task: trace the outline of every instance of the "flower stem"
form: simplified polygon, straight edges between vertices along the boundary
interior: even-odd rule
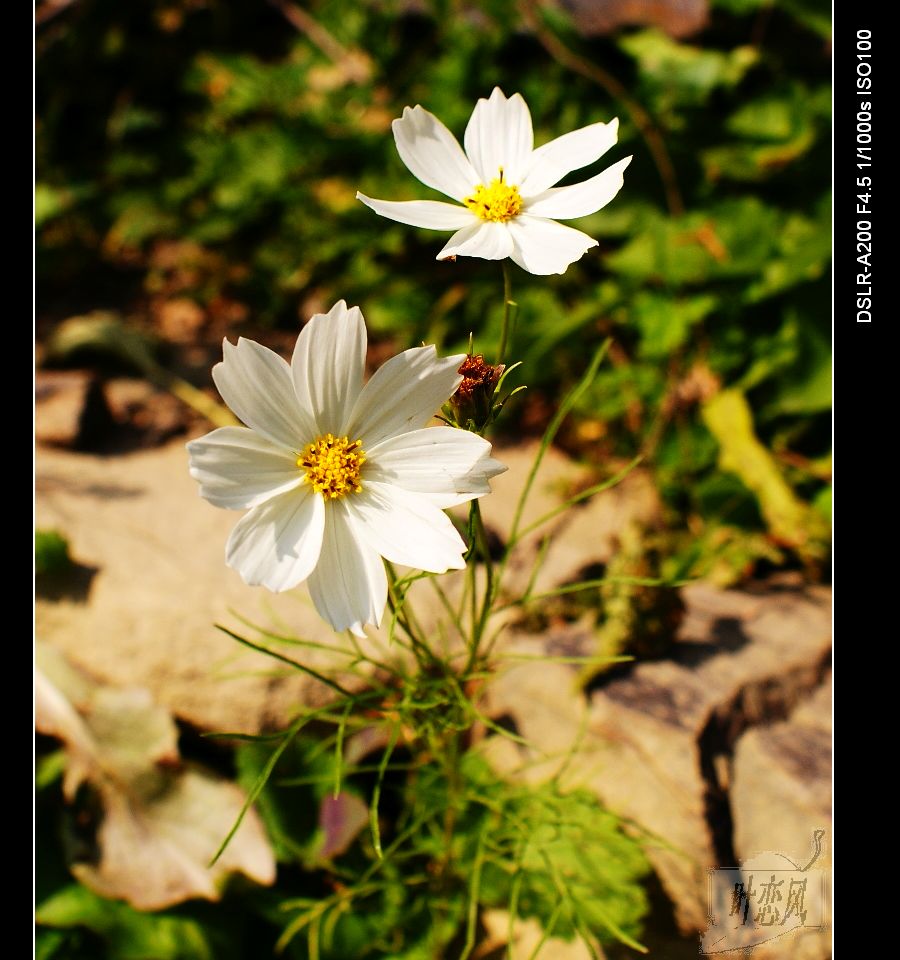
[[[479,646],[485,630],[494,600],[494,571],[486,529],[482,517],[478,500],[473,500],[471,504],[471,526],[477,548],[484,562],[486,580],[484,596],[481,607],[480,614],[476,614],[476,607],[473,602],[472,635],[468,661],[464,673],[468,674],[477,661]],[[475,587],[473,576],[473,598]],[[472,569],[474,575],[474,563]]]
[[[501,261],[503,275],[504,295],[504,312],[500,343],[496,363],[498,365],[503,364],[508,345],[511,340],[515,316],[513,308],[518,306],[512,298],[512,289],[511,270],[507,259]]]
[[[405,593],[401,596],[397,588],[398,579],[392,563],[384,561],[388,579],[388,605],[392,615],[407,635],[410,641],[413,652],[420,666],[424,666],[432,662],[434,658],[428,646],[420,637],[422,631],[406,601]]]

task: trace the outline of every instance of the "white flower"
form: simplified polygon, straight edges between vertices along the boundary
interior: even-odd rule
[[[338,631],[349,629],[362,636],[362,624],[380,624],[388,588],[382,559],[436,573],[464,567],[465,543],[443,510],[490,492],[488,479],[506,469],[490,457],[491,444],[472,433],[448,427],[424,428],[436,410],[452,395],[462,378],[457,371],[465,355],[437,358],[434,346],[412,348],[390,359],[363,385],[367,337],[361,310],[339,301],[328,314],[315,314],[299,335],[290,365],[274,352],[251,340],[223,343],[224,360],[213,368],[213,377],[222,398],[247,427],[222,427],[188,444],[191,474],[200,484],[200,495],[217,507],[249,510],[234,527],[226,546],[226,562],[248,582],[280,593],[306,580],[317,611]]]
[[[628,157],[582,183],[563,187],[553,186],[568,173],[593,163],[617,142],[618,121],[596,123],[560,137],[534,150],[530,111],[519,93],[508,99],[495,87],[489,100],[479,99],[464,133],[465,153],[449,130],[436,117],[421,107],[405,108],[402,117],[393,121],[393,131],[400,158],[420,181],[459,202],[462,207],[439,201],[383,202],[357,193],[357,198],[383,217],[428,229],[457,230],[437,256],[439,260],[460,256],[475,256],[490,260],[511,259],[526,271],[543,275],[561,273],[598,242],[578,230],[556,223],[555,219],[571,219],[594,213],[611,201],[623,184],[623,172],[633,158]]]

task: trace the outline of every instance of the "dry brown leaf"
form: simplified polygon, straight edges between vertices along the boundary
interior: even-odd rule
[[[577,29],[586,36],[606,35],[625,25],[644,25],[658,28],[673,37],[683,37],[695,33],[707,24],[709,15],[708,0],[556,0],[557,4],[570,14]]]
[[[774,457],[759,440],[755,432],[752,411],[744,394],[738,388],[720,392],[705,402],[702,408],[703,421],[720,445],[719,465],[722,470],[736,474],[757,499],[762,513],[770,532],[777,542],[793,547],[807,561],[821,561],[827,553],[828,529],[823,517],[797,497],[783,476]]]
[[[238,786],[196,766],[180,766],[177,748],[177,729],[168,711],[153,703],[148,692],[137,688],[119,689],[100,685],[73,668],[55,648],[39,644],[36,656],[35,704],[37,730],[62,740],[67,757],[63,791],[69,800],[85,781],[97,792],[104,813],[97,835],[99,854],[96,863],[74,863],[71,868],[80,881],[102,896],[124,899],[138,909],[159,910],[192,898],[219,899],[221,883],[233,872],[240,872],[263,885],[274,882],[275,860],[260,820],[251,809],[215,867],[207,865],[240,813],[245,797]]]
[[[137,798],[121,790],[102,790],[106,815],[97,835],[102,855],[98,864],[73,864],[72,871],[79,880],[101,896],[123,898],[140,910],[158,910],[195,897],[218,901],[220,882],[233,872],[240,872],[265,885],[274,882],[275,868],[273,855],[259,820],[249,812],[237,833],[213,868],[206,866],[238,816],[246,796],[239,787],[200,769],[187,768],[168,778],[160,793]]]

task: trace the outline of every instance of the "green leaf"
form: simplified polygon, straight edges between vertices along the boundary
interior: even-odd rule
[[[799,284],[812,282],[821,279],[827,272],[831,258],[830,198],[826,197],[819,215],[815,220],[799,215],[790,216],[779,232],[775,254],[764,267],[760,279],[751,285],[747,292],[748,302],[756,302],[781,293]]]
[[[830,40],[832,33],[832,24],[828,9],[823,7],[820,0],[779,0],[784,9],[795,16],[797,20],[826,40]]]
[[[494,854],[483,863],[480,890],[484,904],[506,908],[515,885],[517,916],[534,917],[546,926],[559,899],[559,882],[563,878],[570,909],[555,921],[554,936],[572,938],[580,923],[602,942],[634,942],[649,905],[640,882],[650,870],[639,844],[624,833],[617,818],[603,808],[592,794],[579,790],[561,793],[553,782],[523,787],[500,783],[479,757],[469,754],[463,766],[477,796],[489,797],[494,818],[488,834]],[[458,824],[470,856],[474,857],[479,849],[478,840],[484,829],[483,820],[470,813]]]
[[[325,840],[318,823],[320,804],[330,793],[334,782],[334,757],[331,751],[320,750],[315,739],[300,736],[287,746],[258,797],[256,806],[279,861],[313,865],[316,861],[316,853]],[[249,791],[265,768],[277,744],[269,742],[245,742],[236,747],[235,758],[239,784]],[[281,781],[304,777],[308,781],[298,786],[282,785]]]
[[[782,217],[775,209],[750,196],[721,202],[705,212],[692,213],[678,219],[654,217],[622,248],[607,258],[607,265],[617,273],[638,280],[652,280],[674,285],[699,284],[720,278],[753,276],[765,267],[776,245]]]
[[[690,335],[691,327],[701,321],[716,308],[718,301],[714,295],[704,295],[679,299],[642,291],[635,299],[629,312],[641,333],[640,355],[648,359],[654,359],[666,357],[683,345]]]
[[[832,405],[832,365],[830,351],[823,341],[818,341],[823,347],[806,360],[805,371],[801,372],[795,380],[786,380],[782,382],[775,396],[765,408],[765,416],[780,415],[807,415],[830,410]]]
[[[712,7],[723,9],[735,15],[746,15],[757,11],[763,7],[770,7],[774,4],[775,0],[711,0]]]
[[[825,518],[828,524],[831,525],[832,519],[832,487],[830,484],[821,490],[815,497],[812,502],[813,508],[819,511]]]
[[[678,42],[660,31],[650,29],[624,35],[617,43],[637,61],[640,73],[659,87],[667,90],[670,97],[677,96],[680,104],[702,105],[717,87],[733,87],[739,83],[749,68],[759,61],[759,51],[751,46],[738,46],[727,52],[702,48]]]
[[[66,571],[72,566],[68,542],[61,534],[53,530],[35,530],[35,571],[37,575],[56,574]]]
[[[106,943],[110,960],[212,960],[240,956],[231,944],[232,938],[223,930],[217,933],[190,917],[141,913],[118,901],[105,900],[80,885],[72,884],[51,896],[37,907],[36,922],[45,927],[64,929],[82,927],[98,935]]]
[[[89,196],[91,188],[86,186],[57,188],[45,182],[37,182],[34,191],[34,212],[35,226],[39,229],[52,220],[71,210],[79,200]]]

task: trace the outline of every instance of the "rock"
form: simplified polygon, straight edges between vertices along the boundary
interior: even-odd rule
[[[115,425],[115,418],[109,407],[101,381],[87,371],[79,370],[61,371],[37,371],[35,383],[35,438],[37,443],[83,450],[90,449],[99,437],[106,435]]]
[[[786,721],[749,730],[738,741],[733,754],[730,800],[734,831],[734,850],[738,863],[746,863],[764,853],[785,856],[803,867],[810,859],[809,844],[816,831],[823,830],[822,852],[809,871],[809,894],[822,889],[823,873],[830,869],[831,804],[831,677],[809,699],[801,704]],[[810,918],[807,928],[778,940],[767,941],[754,947],[754,956],[764,960],[825,960],[831,955],[830,933],[814,927]]]
[[[831,817],[830,790],[824,788],[831,783],[831,683],[829,677],[826,683],[792,713],[787,721],[749,730],[737,741],[732,765],[731,806],[734,825],[734,848],[739,860],[769,849],[791,853],[799,846],[805,848],[807,839],[819,828],[828,828]]]
[[[83,596],[37,597],[36,634],[61,649],[73,662],[104,682],[126,686],[144,686],[179,718],[206,730],[256,732],[260,729],[285,726],[300,704],[322,702],[330,691],[320,683],[245,648],[214,627],[221,622],[251,638],[253,634],[237,617],[328,645],[344,643],[318,617],[304,592],[276,595],[246,585],[224,563],[224,542],[240,514],[211,507],[198,496],[196,482],[189,476],[187,454],[181,441],[158,448],[106,458],[50,449],[39,451],[36,486],[36,514],[39,527],[57,529],[69,539],[73,557],[97,571],[85,584]],[[293,647],[282,651],[320,669],[339,668],[344,658],[330,652]]]
[[[244,648],[214,627],[221,622],[250,636],[237,617],[327,645],[345,643],[318,618],[303,587],[282,596],[246,586],[224,563],[224,542],[241,513],[215,509],[198,496],[197,486],[188,473],[184,443],[176,439],[156,448],[101,457],[51,449],[39,450],[36,491],[38,526],[57,529],[70,540],[72,555],[90,574],[69,591],[59,589],[38,597],[36,616],[37,633],[55,644],[83,668],[107,683],[147,686],[155,698],[181,718],[205,730],[256,732],[263,728],[284,727],[299,705],[321,703],[331,694],[325,686]],[[514,502],[532,461],[533,450],[504,449],[500,455],[511,465],[501,493],[484,502],[488,523],[502,532],[510,527]],[[563,455],[552,450],[539,477],[526,518],[538,516],[557,505],[568,488],[562,480],[584,473]],[[437,644],[440,608],[433,588],[424,580],[413,587],[416,614]],[[143,404],[152,388],[135,381],[115,386],[111,393],[122,410]],[[345,657],[303,647],[303,661],[317,669],[339,669]],[[399,646],[386,647],[384,629],[370,640],[384,658],[401,654]],[[458,596],[464,576],[453,574],[442,578],[442,586],[451,597]],[[446,641],[454,649],[459,645],[451,630]]]
[[[174,436],[182,433],[198,418],[171,394],[140,378],[119,377],[103,379],[83,370],[43,370],[36,374],[35,438],[39,445],[70,448],[77,451],[106,454],[159,445]]]
[[[609,562],[616,548],[617,539],[630,523],[652,524],[660,515],[660,502],[648,472],[635,469],[616,485],[591,497],[524,536],[510,558],[506,583],[510,592],[523,591],[531,578],[535,556],[543,539],[548,536],[550,541],[542,566],[534,581],[533,590],[539,592],[576,579],[583,570],[595,564]],[[597,482],[589,470],[551,446],[545,455],[522,514],[520,532],[558,507],[577,492]],[[484,502],[486,525],[505,543],[509,541],[519,497],[540,445],[535,441],[516,447],[497,446],[494,454],[509,470],[492,481],[493,495]]]
[[[593,633],[584,623],[549,628],[541,637],[518,633],[510,634],[498,644],[496,673],[490,678],[483,709],[497,721],[505,722],[530,744],[527,748],[502,736],[491,736],[484,743],[482,748],[489,762],[504,775],[518,777],[532,783],[540,783],[559,774],[561,769],[569,766],[573,753],[580,772],[590,760],[595,746],[579,739],[585,725],[588,704],[578,682],[578,670],[571,665],[551,661],[549,657],[581,657],[593,654]]]
[[[482,912],[482,921],[486,930],[486,937],[473,954],[473,958],[498,955],[493,952],[505,947],[502,955],[512,960],[593,960],[603,960],[607,956],[599,944],[592,944],[592,950],[579,938],[567,941],[554,937],[546,938],[538,920],[516,918],[512,926],[512,942],[510,942],[510,915],[506,910],[494,909]]]
[[[589,786],[607,806],[661,841],[647,850],[683,931],[699,931],[706,925],[706,870],[732,861],[728,793],[731,749],[748,727],[782,717],[820,685],[830,653],[829,590],[807,587],[782,576],[751,592],[720,589],[697,583],[684,589],[686,613],[673,656],[661,661],[638,663],[607,679],[585,705],[575,684],[577,667],[537,660],[509,661],[488,692],[488,708],[493,715],[506,716],[533,747],[528,750],[499,736],[485,742],[486,753],[501,770],[536,778],[563,772],[565,784]],[[500,649],[506,657],[585,656],[593,652],[593,631],[576,623],[542,637],[512,636]]]
[[[507,466],[508,470],[492,480],[492,496],[483,503],[489,507],[487,525],[505,542],[509,540],[520,494],[539,449],[538,441],[531,441],[514,447],[495,443],[494,456]],[[585,483],[589,476],[587,469],[580,466],[554,447],[550,447],[544,457],[522,514],[520,529],[535,521],[556,507],[581,484]]]
[[[555,529],[551,523],[543,532],[552,531],[551,541],[541,570],[536,577],[533,589],[538,593],[557,585],[582,579],[584,571],[598,564],[606,565],[611,561],[619,546],[620,539],[630,525],[651,526],[660,519],[661,504],[650,474],[642,470],[634,470],[616,485],[595,495],[582,504],[561,515]]]
[[[591,699],[590,732],[609,746],[602,758],[604,769],[591,781],[596,792],[610,806],[660,836],[675,848],[651,850],[649,855],[674,906],[681,929],[702,929],[706,920],[705,872],[728,856],[727,775],[729,753],[741,733],[751,725],[781,716],[818,686],[828,661],[831,643],[828,590],[783,587],[777,582],[755,594],[718,590],[698,584],[685,589],[686,615],[676,655],[669,661],[639,664],[626,676],[599,689]]]
[[[651,849],[648,854],[676,908],[676,917],[683,930],[704,928],[707,912],[704,874],[709,867],[720,866],[729,851],[727,796],[727,759],[739,735],[751,725],[783,716],[820,683],[830,654],[831,634],[828,590],[791,585],[782,578],[755,593],[723,591],[697,584],[685,589],[686,616],[672,660],[637,665],[628,675],[610,682],[591,696],[590,732],[609,747],[601,752],[603,767],[591,784],[607,805],[665,839],[674,849]]]
[[[121,448],[128,449],[157,446],[185,432],[188,426],[196,422],[197,416],[172,394],[156,387],[145,380],[133,378],[115,378],[105,382],[105,391],[109,405],[120,427],[118,441]]]

